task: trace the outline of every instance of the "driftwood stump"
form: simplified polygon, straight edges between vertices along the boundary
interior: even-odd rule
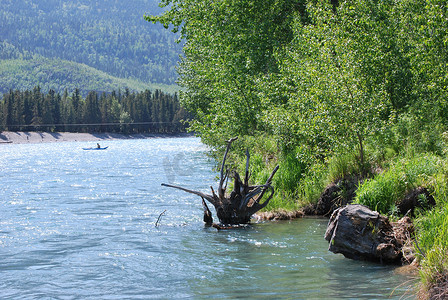
[[[221,166],[219,185],[216,193],[212,186],[211,188],[211,194],[204,193],[199,191],[190,190],[182,187],[168,184],[162,184],[162,186],[170,187],[182,190],[202,197],[202,201],[204,209],[204,223],[211,225],[213,221],[211,213],[204,199],[211,203],[215,208],[220,224],[215,226],[218,228],[229,226],[249,223],[252,215],[267,205],[273,196],[275,190],[271,185],[272,179],[278,169],[278,166],[275,167],[270,176],[264,185],[249,185],[249,180],[250,176],[249,169],[249,164],[250,156],[248,150],[246,150],[246,167],[244,181],[237,172],[230,172],[226,167],[226,159],[232,144],[237,138],[233,138],[227,141],[227,146]],[[233,189],[230,194],[226,194],[228,180],[230,175],[233,177],[234,181]],[[267,199],[263,202],[261,201],[267,192],[269,193]]]

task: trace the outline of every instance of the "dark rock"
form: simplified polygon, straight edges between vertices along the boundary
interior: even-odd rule
[[[404,242],[395,238],[394,226],[389,222],[388,218],[362,205],[348,205],[334,211],[330,219],[325,235],[325,239],[330,242],[329,250],[335,253],[342,253],[345,257],[353,259],[377,261],[387,263],[400,263],[403,255],[401,250]]]
[[[309,204],[302,208],[302,213],[303,211],[304,215],[310,216],[311,215],[316,215],[316,206],[318,205],[314,204]]]
[[[435,201],[433,197],[426,188],[422,187],[418,187],[407,194],[397,205],[400,214],[403,215],[407,214],[409,212],[411,216],[414,216],[414,212],[416,208],[428,209],[435,206]]]
[[[335,208],[339,203],[339,193],[341,189],[337,184],[333,183],[332,183],[325,188],[318,201],[316,208],[316,213],[314,214],[321,215],[330,215]]]
[[[352,176],[347,178],[341,179],[327,186],[324,191],[321,195],[315,208],[314,214],[319,215],[325,216],[329,216],[338,208],[346,205],[351,203],[354,199],[356,190],[360,179],[356,176]]]

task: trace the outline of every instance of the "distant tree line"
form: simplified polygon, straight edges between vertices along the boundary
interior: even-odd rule
[[[4,94],[0,102],[0,130],[17,131],[79,132],[155,133],[171,133],[184,132],[186,127],[182,120],[188,119],[188,115],[179,103],[177,94],[171,95],[158,90],[152,92],[148,90],[141,92],[130,92],[129,88],[123,92],[119,90],[108,94],[90,91],[84,99],[77,88],[70,96],[67,90],[62,95],[51,90],[47,93],[43,93],[38,85],[32,90],[12,90]]]

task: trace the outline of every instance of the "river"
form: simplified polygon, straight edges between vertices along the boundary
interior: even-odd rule
[[[399,299],[414,281],[396,273],[393,267],[349,260],[328,251],[328,244],[323,238],[328,219],[307,218],[290,221],[258,223],[244,229],[219,231],[203,226],[201,201],[199,197],[173,189],[162,187],[160,183],[170,183],[208,192],[210,185],[216,186],[216,174],[212,169],[213,163],[206,155],[206,147],[196,138],[159,138],[140,140],[121,140],[102,142],[109,149],[102,151],[86,151],[81,148],[97,145],[91,142],[69,142],[38,144],[0,144],[0,299],[255,299]]]

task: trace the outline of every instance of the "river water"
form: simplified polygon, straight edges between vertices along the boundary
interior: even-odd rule
[[[212,170],[213,164],[206,156],[206,149],[197,138],[157,138],[142,140],[124,140],[101,142],[109,149],[102,151],[83,151],[83,147],[96,146],[91,142],[70,142],[39,144],[0,145],[0,299],[9,299],[255,299],[399,299],[413,282],[409,278],[396,274],[395,268],[371,263],[351,261],[328,251],[328,244],[323,238],[327,223],[326,219],[300,219],[292,221],[258,223],[244,229],[219,231],[203,226],[201,199],[196,196],[161,186],[164,182],[208,192],[210,185],[216,186],[216,173]]]

